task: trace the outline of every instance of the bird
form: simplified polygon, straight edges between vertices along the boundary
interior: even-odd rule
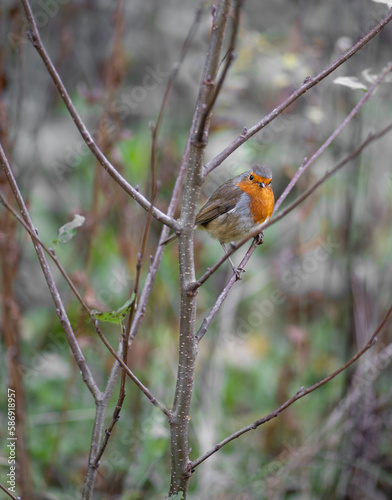
[[[207,200],[198,213],[195,220],[195,228],[207,231],[212,238],[216,239],[221,243],[223,250],[227,253],[225,244],[231,242],[237,242],[261,227],[263,223],[269,220],[273,212],[275,200],[271,183],[272,179],[272,172],[268,167],[257,165],[222,184]],[[161,244],[165,244],[174,239],[174,234]],[[234,271],[238,273],[230,259],[229,259]]]

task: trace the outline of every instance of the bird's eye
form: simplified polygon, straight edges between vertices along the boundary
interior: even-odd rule
[[[255,177],[251,174],[249,177],[249,179],[251,182],[254,178]]]

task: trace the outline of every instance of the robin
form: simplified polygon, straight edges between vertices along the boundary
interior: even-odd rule
[[[254,166],[253,168],[227,181],[218,188],[208,199],[197,215],[195,222],[195,228],[206,230],[211,236],[219,241],[226,253],[225,243],[238,241],[253,232],[272,216],[274,205],[274,196],[271,184],[272,173],[269,168],[262,166]],[[237,271],[230,260],[234,271]],[[170,237],[164,244],[174,237]]]

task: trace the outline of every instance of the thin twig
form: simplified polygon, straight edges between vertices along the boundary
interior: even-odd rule
[[[204,319],[196,335],[196,341],[199,342],[207,332],[210,325],[212,321],[218,312],[223,302],[236,281],[238,280],[238,275],[234,272],[225,286],[208,314]],[[250,258],[257,247],[256,241],[254,240],[243,258],[240,263],[238,267],[240,269],[244,269]]]
[[[100,329],[98,321],[96,321],[96,330],[99,336],[107,348],[113,356],[117,361],[126,374],[131,378],[140,389],[147,397],[153,405],[159,409],[169,418],[171,417],[171,413],[169,409],[154,396],[148,388],[143,385],[143,384],[137,377],[130,369],[124,361],[112,347]]]
[[[386,75],[392,71],[392,63],[390,63],[374,83],[341,124],[309,159],[305,158],[303,162],[292,179],[286,187],[284,191],[275,204],[274,213],[277,211],[284,200],[296,184],[303,173],[312,165],[355,116],[366,102],[370,99],[375,89]],[[189,284],[190,291],[193,291],[200,287],[234,252],[248,241],[256,236],[262,231],[274,223],[274,219],[266,222],[259,228],[251,233],[240,241],[235,244],[231,245],[225,254],[195,282]]]
[[[165,413],[169,418],[170,414],[170,411],[152,395],[149,391],[138,379],[117,354],[106,339],[100,329],[96,319],[91,311],[83,299],[78,292],[73,282],[69,277],[52,249],[48,248],[28,226],[20,217],[0,193],[0,201],[6,209],[10,211],[18,221],[30,235],[33,240],[41,246],[52,259],[58,268],[73,292],[92,320],[99,336],[114,357],[126,372],[127,374],[146,395],[151,402]]]
[[[120,413],[125,399],[126,392],[125,388],[126,378],[126,371],[123,369],[122,373],[119,394],[116,406],[113,412],[112,419],[111,423],[107,429],[105,429],[105,433],[103,441],[92,466],[94,468],[98,468],[102,456],[105,450],[112,432],[115,425],[118,421],[120,417]],[[126,336],[125,331],[123,329],[122,340],[123,362],[127,365],[128,351],[128,340]]]
[[[294,209],[313,193],[317,188],[321,186],[324,182],[338,171],[349,162],[360,154],[369,144],[385,135],[387,133],[392,130],[392,123],[379,132],[370,134],[365,141],[330,171],[329,171],[302,194],[287,207],[269,221],[268,226],[272,225],[284,217]]]
[[[78,365],[85,383],[96,401],[100,400],[102,395],[89,369],[73,330],[66,311],[52,275],[44,252],[42,248],[34,238],[31,238],[46,281],[56,307],[56,312],[58,316],[65,333],[73,355]],[[16,201],[20,209],[23,218],[31,231],[36,231],[26,205],[22,196],[2,146],[0,143],[0,160]]]
[[[228,50],[225,57],[225,64],[219,79],[215,86],[215,90],[206,104],[205,109],[203,109],[202,117],[199,128],[199,134],[202,134],[204,130],[206,122],[211,112],[220,93],[230,67],[236,58],[235,49],[241,12],[242,0],[236,0],[234,10],[230,41]],[[198,142],[202,142],[203,138],[202,135],[199,135]]]
[[[34,241],[43,248],[43,249],[47,254],[53,261],[76,297],[82,306],[93,321],[94,323],[95,319],[90,309],[84,300],[79,293],[75,285],[56,256],[54,249],[47,247],[40,239],[37,235],[28,225],[17,213],[8,202],[5,198],[0,191],[0,202],[17,220],[29,234]]]
[[[20,497],[16,497],[5,487],[0,483],[0,489],[4,491],[11,499],[16,500],[21,500],[21,498]]]
[[[53,64],[41,40],[32,9],[29,0],[21,0],[31,31],[29,36],[33,45],[41,57],[61,96],[75,124],[87,145],[99,162],[114,180],[136,201],[146,210],[151,210],[153,215],[157,220],[166,225],[175,231],[178,230],[178,222],[161,211],[156,207],[152,206],[150,202],[135,188],[124,178],[106,157],[97,145],[89,132],[77,111],[63,83],[61,78]]]
[[[385,18],[380,21],[373,29],[344,54],[314,77],[307,77],[302,85],[296,90],[285,100],[270,113],[260,121],[249,129],[245,129],[239,136],[211,161],[205,165],[204,170],[205,176],[218,166],[232,153],[239,147],[278,116],[303,94],[329,75],[350,58],[372,39],[392,20],[392,8]]]
[[[348,361],[338,369],[333,372],[328,376],[306,389],[302,388],[292,397],[283,404],[277,409],[266,416],[237,431],[223,440],[197,459],[191,462],[190,467],[190,471],[193,472],[196,467],[227,444],[242,435],[252,430],[256,429],[261,425],[278,416],[283,411],[290,406],[296,401],[311,393],[334,378],[345,370],[362,356],[367,351],[374,345],[377,340],[377,336],[385,325],[392,312],[392,303],[388,310],[374,332],[369,339],[365,346],[359,351]]]
[[[351,111],[340,125],[329,137],[323,144],[309,159],[305,159],[303,163],[287,186],[284,191],[275,204],[275,211],[277,211],[298,180],[308,168],[312,164],[314,163],[341,132],[346,126],[356,115],[365,103],[371,98],[373,93],[376,88],[385,77],[389,73],[392,71],[392,63],[390,63],[379,76],[377,79]]]

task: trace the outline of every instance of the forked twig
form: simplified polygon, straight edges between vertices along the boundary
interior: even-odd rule
[[[205,175],[209,173],[223,162],[228,156],[249,139],[277,117],[302,95],[332,73],[336,69],[349,59],[380,32],[392,19],[392,10],[391,8],[386,17],[379,22],[370,32],[357,42],[354,46],[314,77],[309,77],[305,79],[304,83],[285,100],[270,113],[260,121],[250,128],[245,130],[220,153],[204,167]]]

